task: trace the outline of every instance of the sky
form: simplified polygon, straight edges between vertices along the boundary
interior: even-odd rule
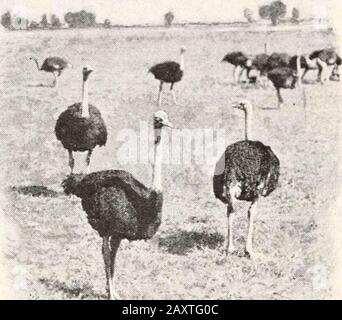
[[[62,17],[68,11],[74,11],[84,9],[94,12],[97,16],[97,21],[102,22],[105,18],[109,18],[113,24],[123,24],[127,25],[148,23],[155,24],[161,23],[163,14],[170,10],[174,12],[177,22],[226,22],[239,20],[243,20],[243,9],[247,7],[253,9],[256,13],[258,7],[263,4],[271,2],[270,0],[70,0],[0,0],[0,12],[2,13],[7,10],[30,19],[40,20],[41,15],[45,13],[49,14],[54,13]],[[282,0],[288,6],[290,13],[294,6],[300,9],[302,17],[306,17],[327,18],[329,8],[331,9],[334,0]]]

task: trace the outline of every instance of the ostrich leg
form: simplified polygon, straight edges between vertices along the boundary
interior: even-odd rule
[[[161,81],[160,84],[158,98],[158,105],[160,108],[162,101],[162,93],[163,85],[163,81]]]
[[[245,250],[246,256],[251,257],[253,256],[253,227],[255,215],[256,214],[257,204],[258,198],[257,198],[253,200],[249,208],[248,213],[249,224],[248,228],[248,232],[246,241],[246,245]]]
[[[122,240],[114,237],[111,237],[110,244],[111,248],[110,265],[110,279],[112,290],[112,295],[111,299],[113,299],[113,298],[118,300],[121,298],[118,294],[114,289],[115,287],[114,283],[115,265],[115,261],[116,255],[121,241]]]
[[[228,225],[227,230],[227,238],[224,246],[226,254],[230,254],[234,253],[235,250],[233,242],[233,222],[235,215],[233,207],[231,203],[228,203],[227,210]]]
[[[278,110],[280,107],[282,103],[283,105],[283,101],[284,102],[280,92],[280,88],[276,88],[278,101]]]
[[[72,150],[68,150],[69,160],[69,165],[71,172],[70,171],[71,175],[73,173],[75,161],[73,155]]]
[[[174,87],[174,83],[172,83],[170,87],[170,90],[172,95],[173,101],[175,105],[179,106],[179,103],[178,105],[176,97],[173,87]]]
[[[90,161],[93,150],[88,150],[87,157],[86,156],[86,161],[87,171],[86,171],[88,175],[90,172]]]
[[[115,299],[114,295],[114,291],[113,284],[111,280],[111,250],[109,241],[109,237],[103,237],[103,239],[102,252],[105,266],[106,280],[107,286],[108,298],[109,300],[113,300]]]
[[[55,72],[53,72],[54,79],[52,84],[51,87],[56,87],[57,83],[57,73]]]

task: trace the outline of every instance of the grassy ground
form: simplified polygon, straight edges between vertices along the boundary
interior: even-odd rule
[[[187,45],[186,71],[183,81],[175,87],[182,107],[174,106],[167,98],[164,107],[177,128],[223,128],[227,130],[228,144],[243,138],[243,117],[229,106],[239,98],[248,98],[255,106],[254,137],[271,146],[281,161],[281,178],[279,188],[267,198],[260,201],[255,229],[255,250],[263,255],[254,261],[239,256],[225,257],[221,251],[226,232],[225,207],[214,198],[211,185],[212,165],[167,165],[164,169],[165,202],[162,225],[154,241],[122,242],[117,259],[117,289],[124,299],[307,299],[324,296],[330,289],[326,286],[315,286],[315,279],[329,270],[329,264],[319,244],[324,235],[317,227],[328,214],[328,208],[335,198],[340,178],[337,174],[338,162],[336,149],[341,99],[339,83],[330,82],[324,86],[304,85],[307,104],[304,110],[300,89],[284,91],[285,103],[281,110],[262,110],[277,105],[273,88],[264,89],[248,86],[239,87],[232,84],[232,67],[219,63],[225,53],[232,50],[241,50],[251,53],[262,53],[265,40],[269,42],[270,51],[307,52],[335,43],[333,35],[325,32],[296,32],[262,33],[222,32],[211,30],[133,30],[95,30],[43,32],[13,32],[2,35],[0,85],[2,89],[1,114],[2,164],[9,201],[5,211],[12,224],[16,226],[20,236],[12,240],[6,252],[8,266],[18,295],[35,299],[101,299],[105,297],[105,279],[101,254],[101,240],[88,224],[78,198],[63,196],[60,183],[68,171],[66,152],[56,139],[53,130],[58,115],[69,105],[80,100],[80,71],[84,64],[91,64],[95,70],[90,83],[90,102],[100,108],[109,130],[107,147],[95,150],[92,160],[92,171],[110,168],[125,168],[146,184],[150,183],[151,170],[149,164],[118,163],[118,150],[122,144],[116,138],[121,129],[139,129],[140,121],[150,120],[154,111],[158,84],[147,71],[150,66],[167,58],[178,59],[179,46]],[[32,55],[42,58],[51,55],[64,56],[73,63],[74,69],[65,71],[56,89],[40,86],[52,80],[51,75],[37,71],[27,58]],[[243,248],[247,226],[246,203],[238,204],[235,239],[239,249]],[[47,196],[35,197],[25,193],[22,187],[40,185],[48,187]],[[84,153],[77,161],[84,160]]]

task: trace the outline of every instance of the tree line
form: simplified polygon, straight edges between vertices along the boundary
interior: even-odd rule
[[[81,28],[102,27],[109,28],[113,25],[109,19],[105,19],[103,23],[96,23],[96,14],[82,10],[75,12],[67,12],[64,16],[64,22],[55,14],[50,15],[48,20],[47,14],[43,14],[39,22],[34,20],[30,21],[24,18],[13,17],[9,11],[5,12],[1,17],[1,23],[5,28],[12,29],[16,29],[16,23],[25,24],[26,29],[48,29],[60,28],[64,25],[66,25],[70,28]],[[281,1],[274,1],[268,4],[259,7],[258,14],[261,19],[270,20],[273,25],[278,25],[287,14],[287,6]],[[170,27],[173,23],[176,15],[171,11],[167,12],[163,17],[165,26]],[[244,16],[248,23],[255,23],[254,13],[251,9],[246,8],[243,13]],[[295,23],[300,23],[300,13],[297,8],[293,8],[290,22]]]

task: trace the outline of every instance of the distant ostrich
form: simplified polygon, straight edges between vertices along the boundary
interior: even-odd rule
[[[301,81],[304,81],[305,76],[309,70],[317,70],[320,68],[319,67],[316,61],[309,58],[310,57],[305,55],[297,56],[299,55],[295,55],[291,57],[289,64],[289,68],[294,69],[292,70],[297,70],[297,67],[298,59],[300,59],[300,69],[301,69],[305,70],[303,71],[301,77]]]
[[[251,67],[252,63],[251,58],[239,51],[235,51],[229,53],[225,55],[221,62],[226,62],[232,64],[234,67],[233,73],[233,77],[235,82],[238,83],[240,82],[243,71],[248,67]]]
[[[269,55],[263,53],[255,56],[251,59],[251,66],[247,68],[247,78],[248,78],[250,82],[256,82],[257,79],[266,78],[267,80],[266,73],[265,69],[266,70],[269,57]],[[251,75],[251,71],[254,70],[258,72],[257,76],[253,77]]]
[[[228,229],[227,239],[225,245],[226,254],[235,252],[233,241],[233,229],[234,209],[233,202],[234,198],[245,201],[251,202],[248,212],[249,224],[245,250],[246,255],[250,257],[253,255],[252,243],[254,218],[256,213],[256,207],[260,196],[268,196],[272,191],[276,189],[279,177],[279,168],[280,164],[278,158],[269,147],[258,141],[252,141],[248,139],[250,132],[250,127],[252,120],[252,105],[247,101],[242,101],[232,106],[245,112],[245,140],[237,142],[227,147],[225,151],[217,163],[213,180],[213,188],[216,199],[217,198],[227,205]]]
[[[70,175],[62,184],[66,194],[73,194],[82,199],[82,207],[87,214],[89,223],[99,234],[103,240],[103,245],[102,250],[104,261],[109,299],[115,299],[120,297],[115,293],[114,276],[114,267],[116,254],[122,239],[135,240],[149,239],[153,237],[161,223],[163,199],[161,170],[162,168],[162,146],[163,144],[162,133],[163,126],[172,127],[167,115],[164,111],[159,111],[154,114],[155,150],[152,183],[151,189],[145,186],[137,180],[128,172],[121,170],[111,170],[96,172],[85,176],[81,175]]]
[[[298,78],[298,72],[288,67],[281,67],[283,68],[278,68],[274,69],[267,74],[268,78],[273,84],[275,88],[277,93],[278,103],[278,107],[279,109],[281,105],[284,101],[281,95],[280,90],[281,89],[295,89]]]
[[[325,76],[326,74],[326,70],[328,66],[334,66],[333,73],[334,74],[338,70],[338,66],[340,66],[342,61],[341,62],[341,58],[334,49],[323,49],[321,50],[317,50],[313,52],[309,55],[309,58],[316,61],[318,69],[318,72],[317,81],[323,84],[325,80],[327,80]],[[322,75],[324,75],[324,79],[322,79]]]
[[[86,160],[87,168],[87,173],[89,173],[90,160],[93,149],[97,146],[105,146],[107,139],[107,130],[103,119],[99,110],[94,106],[88,104],[88,77],[93,71],[91,67],[87,66],[84,67],[82,72],[83,78],[82,99],[82,103],[76,103],[68,107],[65,111],[61,113],[56,123],[55,130],[56,137],[62,143],[64,148],[68,150],[69,158],[69,164],[71,172],[73,174],[74,164],[73,150],[81,152],[88,151]]]
[[[267,73],[272,70],[277,68],[288,67],[290,62],[291,56],[285,53],[272,53],[268,58],[267,63],[264,64],[264,67],[262,71]]]
[[[65,60],[59,57],[49,57],[45,59],[43,63],[40,68],[38,61],[35,57],[30,57],[30,60],[32,60],[36,63],[38,71],[43,71],[52,73],[54,76],[54,80],[52,84],[52,87],[56,86],[57,82],[57,77],[59,77],[64,69],[68,68],[72,68],[71,64]]]
[[[148,70],[154,75],[154,77],[160,81],[159,93],[158,98],[158,106],[161,106],[163,85],[165,83],[170,83],[170,89],[174,102],[177,106],[176,96],[173,89],[175,83],[181,81],[182,77],[183,77],[185,64],[184,59],[184,55],[187,49],[183,46],[180,50],[180,64],[176,62],[172,61],[168,61],[155,65]]]

